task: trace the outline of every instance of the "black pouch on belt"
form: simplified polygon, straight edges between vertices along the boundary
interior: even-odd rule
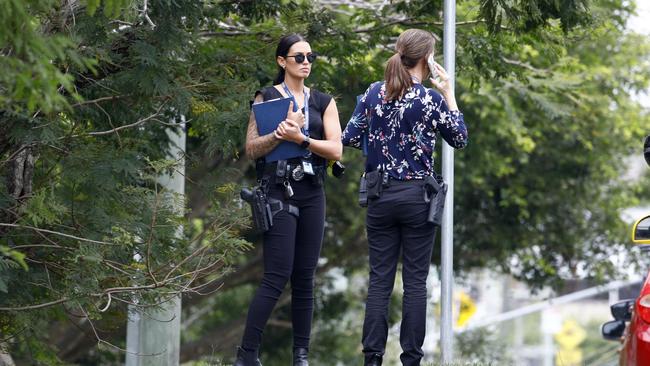
[[[442,177],[438,176],[434,177],[430,176],[425,177],[424,194],[424,199],[426,203],[429,203],[429,208],[427,221],[436,225],[440,226],[441,224],[447,190],[447,186]]]
[[[311,177],[312,185],[316,187],[322,187],[324,184],[325,176],[326,172],[325,169],[327,168],[317,167],[319,168],[314,168],[314,175],[311,175]]]
[[[365,174],[367,190],[367,199],[375,199],[381,197],[383,178],[383,172],[380,170],[374,170],[376,171],[366,172]]]
[[[361,207],[367,207],[368,203],[367,186],[366,174],[365,173],[361,176],[359,184],[359,189],[358,202]]]

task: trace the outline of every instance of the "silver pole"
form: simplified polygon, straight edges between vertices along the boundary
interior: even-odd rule
[[[165,303],[158,309],[141,310],[130,305],[128,310],[126,366],[174,366],[179,365],[180,349],[180,337],[181,297],[177,296]],[[186,133],[183,126],[178,133],[171,130],[166,130],[171,143],[167,158],[181,161],[179,167],[170,175],[161,175],[158,179],[158,183],[170,194],[184,195],[184,187],[185,165],[184,158],[186,147]],[[182,235],[182,227],[178,227],[176,236]],[[185,122],[182,115],[180,121]],[[177,209],[182,212],[182,206]],[[168,198],[174,200],[174,196]]]
[[[554,362],[555,349],[553,341],[553,334],[549,332],[543,332],[543,341],[542,345],[543,351],[543,361],[542,366],[553,366]]]
[[[453,339],[452,316],[453,284],[453,218],[454,196],[454,150],[447,144],[443,142],[442,155],[442,166],[443,176],[448,186],[448,190],[443,215],[441,237],[441,335],[441,353],[443,365],[453,362]],[[455,0],[444,0],[444,29],[443,40],[444,66],[450,78],[451,86],[455,87],[455,36],[456,4]]]

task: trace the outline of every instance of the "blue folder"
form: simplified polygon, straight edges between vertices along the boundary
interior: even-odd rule
[[[256,121],[259,135],[263,136],[273,132],[281,122],[285,120],[290,101],[294,101],[292,97],[287,98],[282,98],[254,104],[252,106]],[[302,156],[306,154],[307,150],[292,142],[287,141],[283,141],[273,150],[265,156],[266,162],[270,162]],[[297,107],[295,101],[294,103],[294,111]]]

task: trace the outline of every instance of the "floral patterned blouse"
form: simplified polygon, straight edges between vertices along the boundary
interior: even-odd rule
[[[367,137],[367,158],[366,171],[372,171],[381,168],[389,174],[392,178],[402,180],[420,179],[434,173],[432,155],[434,150],[436,133],[440,132],[443,139],[453,148],[462,148],[467,145],[468,135],[462,113],[458,111],[450,111],[444,98],[437,92],[418,83],[414,83],[401,99],[385,102],[385,81],[372,83],[357,103],[355,110],[342,135],[342,141],[344,145],[363,149],[363,140]]]

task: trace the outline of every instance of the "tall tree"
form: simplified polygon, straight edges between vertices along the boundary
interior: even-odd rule
[[[206,80],[198,80],[185,62],[197,55],[197,30],[203,15],[203,3],[195,1],[158,2],[96,1],[63,1],[37,0],[29,2],[11,0],[3,3],[0,18],[6,26],[0,32],[0,61],[5,70],[0,78],[1,174],[6,182],[0,190],[0,329],[13,354],[32,363],[55,364],[60,359],[80,359],[77,342],[123,347],[122,342],[106,338],[125,323],[126,304],[149,307],[179,293],[202,293],[202,286],[227,272],[230,262],[249,245],[238,233],[245,222],[244,212],[234,198],[236,192],[232,185],[212,183],[211,207],[198,220],[174,210],[180,197],[170,198],[155,180],[164,172],[175,169],[177,162],[165,158],[169,143],[164,130],[183,128],[183,116],[187,116]],[[180,239],[174,235],[179,224],[186,228]]]

